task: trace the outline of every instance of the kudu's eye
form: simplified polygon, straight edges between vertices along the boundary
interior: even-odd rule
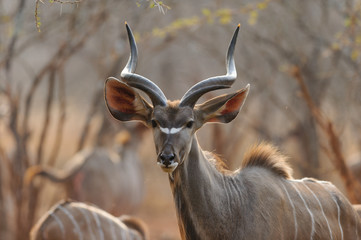
[[[194,123],[194,121],[189,121],[186,125],[187,128],[192,128]]]
[[[155,120],[151,120],[152,127],[155,128],[156,128],[158,124],[157,123]]]

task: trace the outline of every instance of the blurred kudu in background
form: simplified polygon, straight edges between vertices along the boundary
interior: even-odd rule
[[[147,227],[141,220],[130,216],[124,215],[117,218],[100,209],[90,205],[78,202],[66,201],[57,204],[45,214],[41,218],[32,229],[30,235],[30,240],[75,240],[79,239],[84,240],[90,239],[111,240],[121,239],[122,240],[143,240],[148,239]]]
[[[139,140],[146,128],[140,125],[136,125],[133,129],[123,130],[115,136],[115,145],[114,150],[109,150],[104,147],[99,147],[91,149],[86,149],[79,152],[72,158],[68,162],[66,166],[62,169],[39,166],[32,166],[27,170],[25,180],[29,185],[37,175],[49,180],[55,183],[59,183],[65,187],[66,194],[65,199],[69,198],[79,201],[89,202],[114,215],[118,215],[133,212],[141,202],[143,195],[143,178],[138,151]]]

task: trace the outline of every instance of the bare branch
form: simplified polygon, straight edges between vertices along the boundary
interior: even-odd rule
[[[45,140],[48,132],[51,114],[51,109],[53,101],[54,96],[54,89],[56,73],[56,69],[52,69],[49,75],[49,79],[48,94],[45,107],[44,120],[43,124],[41,125],[43,126],[40,137],[37,150],[37,157],[35,161],[37,165],[38,164],[42,163],[43,155],[43,148],[45,144]]]
[[[59,117],[57,126],[56,130],[55,141],[49,158],[48,165],[52,166],[54,165],[59,152],[62,140],[64,126],[66,119],[66,101],[65,86],[64,69],[62,68],[59,72],[59,82],[58,80],[59,86],[58,93],[59,97],[58,102],[59,100],[59,109],[60,117]]]
[[[93,98],[92,104],[86,117],[86,120],[84,124],[83,129],[81,133],[80,137],[76,151],[79,151],[84,148],[85,142],[88,136],[90,129],[90,125],[92,120],[96,113],[100,103],[99,98],[100,100],[103,95],[103,91],[99,91],[97,90]]]

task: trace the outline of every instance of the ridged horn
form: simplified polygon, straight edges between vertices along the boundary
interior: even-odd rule
[[[201,96],[210,91],[220,89],[229,88],[233,84],[237,77],[237,74],[235,66],[234,57],[234,51],[235,47],[240,26],[239,23],[234,33],[228,49],[226,60],[226,65],[227,71],[226,75],[212,77],[204,80],[196,84],[188,90],[182,98],[180,102],[179,106],[189,106],[193,108],[196,103]]]
[[[130,27],[125,23],[128,35],[129,42],[130,46],[130,56],[128,61],[125,67],[121,73],[121,79],[128,85],[143,91],[149,96],[154,106],[158,105],[165,106],[167,101],[166,97],[158,86],[154,83],[148,79],[140,75],[134,73],[137,63],[138,53],[136,43],[132,32]]]

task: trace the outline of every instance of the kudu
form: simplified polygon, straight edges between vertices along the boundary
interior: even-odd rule
[[[222,167],[222,162],[213,154],[202,150],[194,133],[205,123],[228,123],[236,117],[249,91],[249,85],[233,93],[221,95],[200,104],[195,104],[203,94],[218,89],[230,88],[237,76],[234,60],[234,52],[239,26],[236,29],[228,49],[226,60],[227,73],[222,76],[211,77],[196,84],[186,92],[180,101],[169,101],[157,85],[146,78],[134,73],[137,61],[137,47],[131,30],[126,23],[130,48],[130,59],[121,73],[121,80],[111,77],[105,81],[105,100],[111,115],[121,121],[140,120],[153,130],[157,161],[162,170],[168,173],[175,204],[180,232],[182,239],[270,239],[361,239],[361,220],[349,202],[332,183],[310,179],[293,180],[291,170],[280,153],[273,147],[267,144],[256,146],[246,154],[241,169],[232,172]],[[148,103],[135,89],[143,91],[148,95],[153,104]]]
[[[38,166],[34,166],[29,168],[26,173],[26,183],[32,182],[35,176],[41,176],[47,178],[53,182],[62,184],[65,188],[65,199],[69,198],[74,200],[89,202],[114,215],[128,214],[133,212],[140,204],[142,200],[144,191],[143,180],[143,176],[137,149],[139,145],[139,139],[145,129],[137,127],[133,129],[132,134],[125,130],[116,136],[116,150],[114,151],[101,147],[90,149],[82,150],[69,160],[67,165],[62,170],[48,167]]]
[[[146,225],[139,219],[125,215],[117,218],[98,208],[85,203],[68,201],[64,201],[57,204],[50,210],[40,218],[38,222],[33,227],[30,233],[30,239],[33,240],[143,240],[148,239],[148,231]]]

